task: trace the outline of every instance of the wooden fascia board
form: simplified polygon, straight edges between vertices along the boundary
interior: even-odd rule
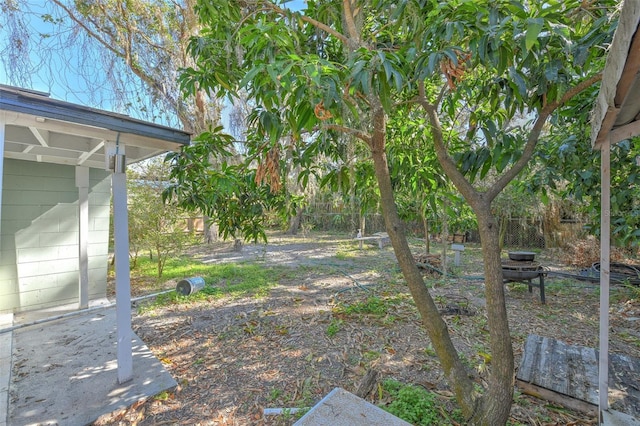
[[[617,127],[610,132],[609,136],[611,144],[615,144],[623,140],[631,138],[640,134],[640,121],[634,121],[630,123],[621,127]]]
[[[631,44],[638,48],[638,42],[634,41],[637,35],[638,25],[640,21],[640,3],[636,1],[625,1],[621,12],[619,21],[606,62],[600,89],[592,115],[592,145],[593,149],[599,149],[613,127],[624,101],[628,95],[628,90],[631,85],[640,65],[640,60],[629,60]]]
[[[88,137],[113,141],[117,140],[121,143],[128,145],[138,146],[155,149],[160,149],[169,151],[178,149],[185,144],[140,135],[115,131],[83,124],[56,120],[57,119],[44,118],[44,121],[39,121],[36,116],[29,114],[12,111],[6,111],[6,123],[14,125],[29,127],[33,126],[42,129],[54,132],[63,133],[84,137]]]
[[[53,99],[40,95],[13,89],[0,88],[0,109],[12,112],[50,119],[94,128],[107,129],[112,132],[135,135],[149,139],[162,140],[179,145],[187,145],[190,141],[190,133],[164,126],[139,120],[123,115],[91,108]]]

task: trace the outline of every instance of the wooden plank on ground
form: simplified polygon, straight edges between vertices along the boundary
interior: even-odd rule
[[[570,345],[552,338],[543,337],[536,335],[529,335],[526,341],[523,355],[516,378],[519,387],[532,394],[564,405],[571,408],[580,407],[582,411],[589,411],[589,405],[598,405],[598,351],[592,348]],[[610,406],[614,409],[640,419],[640,359],[618,354],[609,354],[609,396]],[[585,405],[572,401],[566,401],[567,398],[582,401]]]
[[[516,380],[516,384],[524,394],[530,395],[540,399],[543,399],[568,408],[574,410],[595,415],[597,412],[597,406],[593,404],[552,391],[521,380]]]
[[[616,354],[612,354],[610,357],[609,382],[610,380],[609,399],[610,405],[615,408],[617,405],[632,406],[632,412],[622,411],[640,419],[640,360],[626,355]]]

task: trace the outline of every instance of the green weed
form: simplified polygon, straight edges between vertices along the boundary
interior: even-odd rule
[[[170,393],[166,391],[162,391],[154,397],[155,400],[160,401],[165,401],[169,399],[171,395],[170,394]]]
[[[436,357],[437,354],[436,353],[431,343],[430,345],[423,350],[425,354],[426,355],[430,357]]]
[[[391,399],[391,403],[381,408],[412,424],[421,426],[442,425],[452,424],[451,419],[442,417],[448,410],[442,409],[440,403],[434,394],[421,387],[403,384],[395,380],[385,380],[382,385],[384,390],[388,393]],[[450,414],[459,420],[461,416],[459,410],[455,410]]]
[[[363,353],[363,358],[365,362],[370,362],[375,360],[379,358],[381,354],[377,351],[373,350],[368,350]]]
[[[268,400],[271,402],[278,400],[283,393],[284,392],[280,389],[272,388],[269,394]]]
[[[341,310],[344,313],[348,315],[356,314],[360,314],[371,315],[381,317],[386,315],[388,309],[389,301],[375,296],[371,296],[364,301],[355,303],[348,305],[343,306]]]
[[[331,323],[329,325],[326,330],[326,334],[330,337],[332,337],[336,335],[341,328],[344,322],[342,320],[338,319],[332,319]]]

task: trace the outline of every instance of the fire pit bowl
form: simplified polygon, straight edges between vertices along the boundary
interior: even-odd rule
[[[504,259],[501,261],[502,265],[502,273],[504,282],[527,282],[530,294],[532,291],[532,287],[536,287],[540,289],[540,299],[542,304],[545,304],[544,285],[544,281],[545,269],[539,264],[541,263],[531,260],[522,260]],[[531,258],[533,258],[534,253],[524,252],[531,255]],[[535,279],[538,279],[538,284],[531,281]],[[511,258],[511,253],[509,253]]]
[[[541,266],[540,269],[534,270],[523,270],[503,269],[503,278],[507,280],[513,281],[530,280],[536,278],[538,278],[542,270]]]
[[[508,253],[509,257],[510,260],[519,261],[534,261],[535,257],[535,253],[533,252],[519,251],[513,251],[515,252],[510,252]]]
[[[538,262],[532,261],[511,260],[502,260],[502,266],[503,278],[507,280],[519,281],[522,280],[530,280],[538,277],[543,270],[542,266]]]

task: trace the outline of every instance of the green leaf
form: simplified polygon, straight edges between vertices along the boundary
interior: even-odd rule
[[[544,72],[546,80],[550,82],[556,82],[558,78],[558,72],[561,67],[561,64],[556,60],[552,61],[551,61],[545,69]]]
[[[427,70],[427,74],[432,74],[438,65],[438,64],[441,59],[441,54],[435,52],[431,54],[430,53],[429,58]]]
[[[531,18],[527,20],[527,28],[525,36],[525,46],[527,51],[530,51],[534,45],[538,44],[538,37],[544,25],[544,20],[541,18]]]
[[[258,65],[247,72],[244,77],[241,81],[240,83],[240,87],[247,87],[247,86],[253,79],[256,75],[264,70],[264,66],[260,65]]]
[[[496,166],[496,170],[500,173],[505,169],[511,159],[511,155],[507,154],[509,153],[503,153],[498,159]]]
[[[510,67],[509,70],[509,75],[515,84],[517,88],[519,93],[522,97],[526,96],[527,90],[526,82],[522,76],[514,67]]]

